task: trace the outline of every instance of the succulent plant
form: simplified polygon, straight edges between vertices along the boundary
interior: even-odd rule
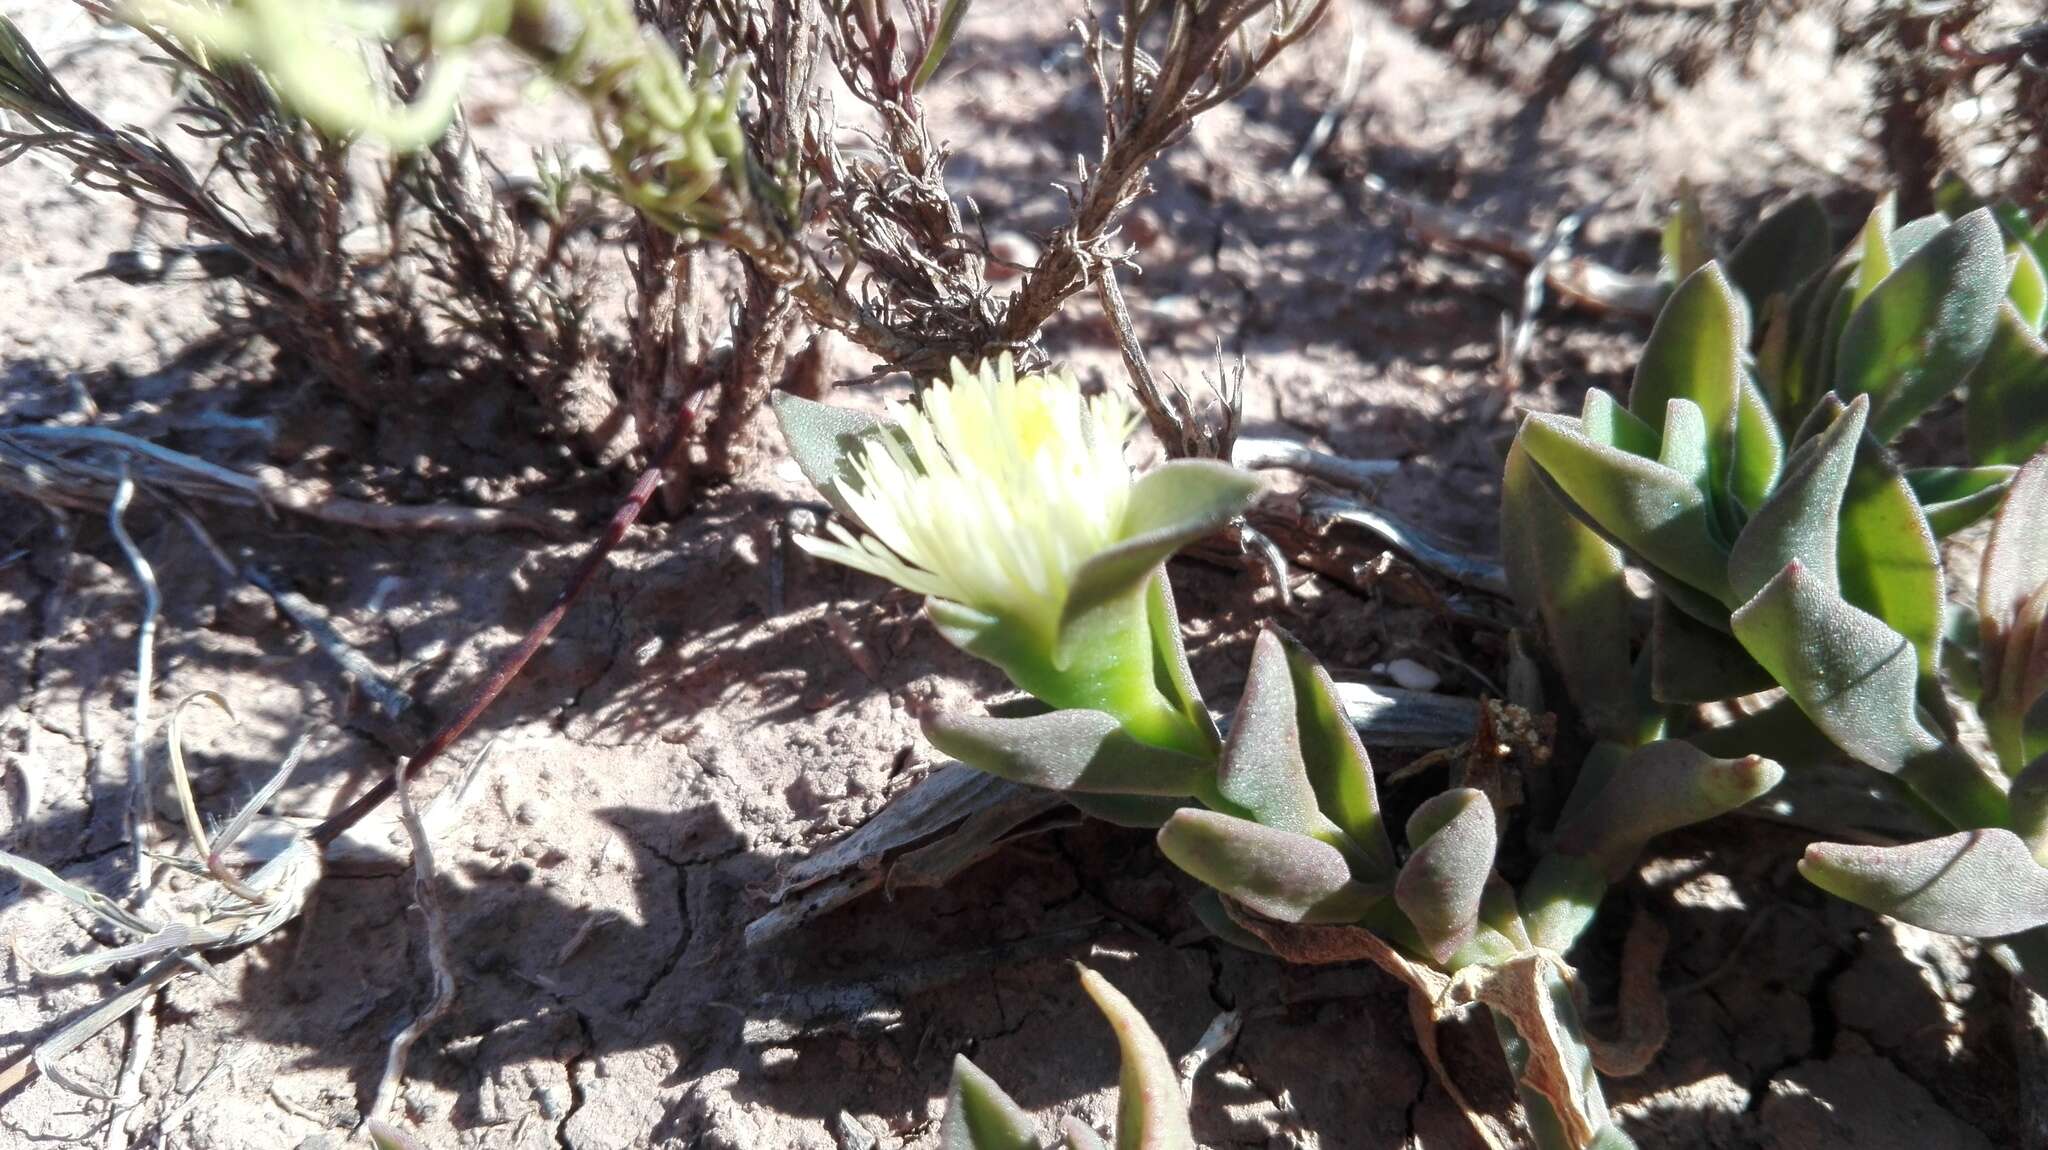
[[[1481,1001],[1493,1011],[1534,1132],[1544,1147],[1627,1146],[1608,1116],[1561,954],[1589,921],[1601,894],[1651,836],[1743,805],[1775,784],[1779,768],[1757,756],[1718,759],[1686,743],[1619,744],[1591,760],[1521,893],[1495,870],[1507,800],[1478,787],[1454,787],[1420,804],[1396,836],[1386,825],[1369,759],[1328,674],[1302,645],[1272,627],[1257,638],[1248,682],[1224,737],[1193,682],[1164,565],[1171,552],[1239,515],[1258,490],[1252,477],[1214,462],[1179,460],[1132,480],[1120,457],[1134,420],[1114,396],[1085,401],[1070,376],[1016,377],[1006,363],[935,383],[886,421],[782,395],[776,409],[800,467],[855,526],[804,547],[928,595],[927,611],[949,641],[1003,669],[1034,701],[990,715],[936,712],[923,719],[928,741],[966,764],[1015,781],[1059,791],[1084,812],[1128,826],[1156,827],[1163,854],[1210,889],[1195,908],[1224,939],[1307,961],[1332,930],[1345,957],[1375,957],[1430,1000]]]
[[[1081,984],[1111,1024],[1119,1044],[1122,1062],[1115,1147],[1119,1150],[1195,1150],[1184,1097],[1173,1063],[1156,1035],[1126,997],[1097,972],[1080,967]],[[956,1056],[939,1137],[940,1150],[1038,1150],[1051,1144],[1070,1150],[1107,1150],[1109,1144],[1095,1131],[1071,1116],[1063,1120],[1058,1142],[1044,1143],[1036,1123],[987,1075],[963,1055]]]
[[[1585,726],[1606,745],[1646,744],[1642,755],[1680,739],[1711,755],[1767,755],[1787,765],[1788,785],[1771,803],[1796,817],[1803,777],[1826,761],[1853,760],[1885,774],[1872,793],[1904,823],[1952,833],[1899,846],[1814,844],[1800,865],[1808,879],[1839,896],[1930,930],[2003,940],[1999,953],[2038,982],[2048,967],[2025,959],[2048,920],[2048,830],[2037,795],[2048,778],[2048,639],[2048,452],[2048,347],[2039,336],[2047,303],[2037,253],[2042,233],[2010,205],[1896,224],[1887,198],[1844,251],[1828,260],[1827,214],[1805,199],[1767,218],[1728,258],[1689,269],[1656,320],[1626,403],[1589,391],[1581,416],[1529,415],[1512,448],[1503,483],[1503,538],[1513,584]],[[1907,469],[1888,445],[1924,413],[1960,390],[1970,458],[1958,467]],[[1976,613],[1952,603],[1939,540],[1998,512],[1977,576]],[[1988,733],[1996,768],[1964,736],[1972,709]],[[1707,721],[1699,707],[1752,696],[1731,721]],[[1632,566],[1655,587],[1645,611],[1626,583]]]

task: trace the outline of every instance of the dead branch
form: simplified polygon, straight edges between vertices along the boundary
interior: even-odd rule
[[[383,532],[524,530],[559,539],[566,534],[563,524],[507,509],[427,505],[385,505],[333,496],[324,481],[295,478],[269,466],[248,475],[110,428],[32,425],[0,429],[0,488],[47,505],[95,512],[109,504],[118,485],[121,467],[133,466],[139,485],[210,502],[283,509],[324,521]],[[100,453],[113,453],[115,466],[100,461]]]
[[[1423,242],[1456,250],[1497,256],[1523,270],[1541,269],[1547,286],[1569,302],[1600,314],[1620,314],[1647,318],[1654,315],[1662,303],[1662,290],[1654,275],[1621,272],[1582,257],[1557,256],[1546,236],[1523,234],[1441,205],[1432,204],[1392,188],[1377,176],[1368,175],[1362,180],[1365,191],[1395,211]]]

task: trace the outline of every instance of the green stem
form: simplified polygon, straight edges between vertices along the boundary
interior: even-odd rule
[[[1551,1012],[1559,1023],[1552,1037],[1541,1040],[1557,1040],[1565,1068],[1576,1071],[1578,1089],[1584,1101],[1583,1124],[1595,1132],[1589,1141],[1574,1140],[1550,1097],[1526,1083],[1525,1077],[1533,1060],[1533,1047],[1507,1014],[1489,1007],[1497,1036],[1517,1086],[1524,1113],[1525,1124],[1536,1150],[1632,1150],[1634,1143],[1611,1122],[1569,985],[1555,968],[1546,968],[1543,987],[1549,995]]]
[[[1591,923],[1610,883],[1595,862],[1583,857],[1553,853],[1542,856],[1525,885],[1520,897],[1524,921],[1534,945],[1563,954]]]

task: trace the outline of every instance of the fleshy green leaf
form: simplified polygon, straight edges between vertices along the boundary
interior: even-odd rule
[[[1861,262],[1851,262],[1830,298],[1816,298],[1817,315],[1809,337],[1807,383],[1810,392],[1808,399],[1809,406],[1823,394],[1832,394],[1842,341],[1842,335],[1854,310],[1854,274]]]
[[[939,1150],[1041,1150],[1042,1144],[1036,1128],[1029,1115],[1010,1098],[999,1085],[964,1056],[956,1056],[939,1135]]]
[[[2026,326],[2022,317],[2009,305],[2001,309],[1999,321],[1989,348],[1970,376],[1965,403],[1965,420],[1970,459],[1979,464],[2018,464],[2048,443],[2048,343]]]
[[[1661,434],[1657,428],[1636,417],[1604,390],[1593,388],[1585,392],[1579,429],[1591,440],[1648,459],[1656,459],[1659,453]]]
[[[2012,829],[2023,839],[2038,862],[2048,857],[2048,753],[2043,753],[2015,774],[2008,794]]]
[[[1888,442],[1938,399],[1958,386],[1984,353],[1991,340],[2006,289],[2004,251],[1997,225],[1988,211],[1979,210],[1942,230],[1897,266],[1855,310],[1844,329],[1834,379],[1835,390],[1845,396],[1872,395],[1871,433]],[[1893,236],[1895,251],[1907,246],[1901,236]]]
[[[1832,346],[1828,334],[1831,323],[1836,338],[1849,313],[1848,294],[1857,263],[1847,252],[1826,273],[1808,284],[1792,301],[1787,311],[1791,329],[1787,337],[1788,344],[1777,378],[1765,380],[1770,385],[1773,410],[1782,426],[1801,420],[1819,395],[1829,386]]]
[[[1938,211],[1953,219],[1986,206],[1982,197],[1964,178],[1953,172],[1946,172],[1938,181],[1933,192],[1934,205]]]
[[[1966,831],[1937,839],[1891,847],[1822,843],[1809,846],[1799,865],[1801,873],[1812,883],[1846,900],[1923,929],[1969,937],[1989,938],[2012,934],[2048,924],[2048,872],[2037,863],[2023,841],[2010,831],[1995,828]]]
[[[1321,823],[1315,790],[1310,784],[1300,744],[1293,681],[1281,640],[1271,629],[1263,630],[1256,640],[1248,680],[1232,722],[1218,771],[1217,790],[1226,802],[1265,826],[1301,834],[1311,834]]]
[[[1497,845],[1497,829],[1493,809],[1482,791],[1463,787],[1434,796],[1417,807],[1406,828],[1413,851],[1398,873],[1394,890],[1395,903],[1415,927],[1427,954],[1438,964],[1445,963],[1474,936]]]
[[[1804,281],[1826,268],[1833,254],[1831,222],[1824,206],[1812,195],[1801,195],[1766,215],[1733,250],[1727,262],[1727,277],[1759,313],[1773,296],[1790,297]]]
[[[1713,257],[1713,248],[1710,235],[1697,197],[1689,186],[1681,190],[1675,211],[1660,236],[1661,277],[1668,282],[1676,283],[1689,276]]]
[[[1285,650],[1296,702],[1296,716],[1302,754],[1320,812],[1348,837],[1363,857],[1353,860],[1367,879],[1390,878],[1394,870],[1394,855],[1381,812],[1370,760],[1357,730],[1351,722],[1334,680],[1305,647],[1283,632],[1278,632]]]
[[[1658,702],[1668,704],[1694,704],[1719,701],[1766,690],[1777,684],[1770,674],[1728,633],[1706,626],[1659,595],[1654,605],[1652,643],[1652,694]]]
[[[1178,459],[1142,475],[1132,488],[1118,544],[1088,559],[1076,573],[1062,614],[1061,629],[1063,636],[1090,610],[1137,590],[1174,551],[1221,528],[1249,507],[1260,489],[1260,480],[1249,472],[1212,460]]]
[[[1926,468],[1907,470],[1904,476],[1937,538],[1944,538],[1973,524],[1996,510],[2002,501],[2007,485],[2017,469],[2008,465],[1967,468]]]
[[[1195,795],[1212,768],[1200,759],[1137,741],[1124,732],[1116,719],[1100,711],[1069,709],[1027,718],[998,718],[934,711],[923,719],[924,735],[937,749],[983,771],[1020,783],[1061,791],[1181,797]]]
[[[1725,492],[1732,457],[1737,406],[1749,337],[1746,307],[1718,264],[1709,262],[1686,278],[1661,309],[1638,365],[1629,397],[1629,410],[1641,420],[1663,426],[1663,455],[1673,452],[1670,405],[1673,400],[1684,400],[1697,407],[1708,492]],[[1694,450],[1690,442],[1681,448],[1689,459]]]
[[[1714,498],[1713,460],[1708,441],[1709,433],[1700,408],[1689,400],[1673,399],[1668,403],[1663,425],[1663,432],[1657,462],[1687,479],[1710,501]]]
[[[1736,408],[1728,486],[1728,494],[1745,515],[1754,513],[1765,501],[1778,482],[1785,460],[1785,445],[1767,398],[1754,381],[1745,375],[1741,381]]]
[[[1878,284],[1894,270],[1895,264],[1890,238],[1896,227],[1896,196],[1888,192],[1878,201],[1858,236],[1859,258],[1851,290],[1851,306],[1860,305],[1873,292]]]
[[[1117,1150],[1198,1150],[1188,1123],[1187,1102],[1181,1091],[1175,1067],[1156,1035],[1124,995],[1100,975],[1083,966],[1080,971],[1083,987],[1112,1024],[1121,1052],[1120,1093],[1117,1129]]]
[[[1979,671],[1982,687],[1980,710],[2000,762],[2009,773],[2048,748],[2048,724],[2039,713],[2048,694],[2048,450],[2026,463],[2012,480],[1987,543],[1978,579]]]
[[[1576,518],[1543,481],[1518,438],[1509,451],[1502,482],[1501,549],[1511,588],[1524,611],[1541,622],[1544,640],[1582,717],[1600,738],[1631,743],[1639,725],[1632,693],[1630,598],[1625,584],[1623,553]]]
[[[1790,563],[1797,561],[1832,587],[1836,585],[1842,502],[1850,482],[1868,411],[1868,400],[1858,396],[1820,436],[1799,445],[1792,453],[1778,488],[1749,521],[1729,552],[1726,577],[1738,601],[1752,598]]]
[[[1903,264],[1951,225],[1951,217],[1938,211],[1900,224],[1891,234],[1890,243],[1894,267]]]
[[[1619,878],[1650,838],[1730,812],[1768,792],[1783,778],[1784,770],[1775,762],[1754,756],[1731,760],[1713,758],[1684,741],[1665,740],[1640,748],[1629,755],[1591,798],[1581,805],[1557,829],[1556,850],[1596,860],[1612,878]]]
[[[1838,553],[1840,590],[1846,601],[1869,612],[1914,643],[1923,682],[1932,684],[1938,674],[1945,596],[1938,543],[1918,503],[1887,448],[1867,433],[1857,436],[1854,467],[1841,505]]]
[[[844,517],[855,519],[839,490],[843,484],[858,490],[858,479],[849,462],[864,450],[864,444],[890,426],[886,420],[866,412],[820,403],[780,390],[771,393],[771,405],[797,466],[821,495]]]
[[[2033,332],[2040,332],[2044,318],[2048,318],[2048,277],[2032,249],[2023,243],[2014,242],[2009,245],[2009,258],[2014,264],[2006,298]]]
[[[1347,859],[1336,847],[1306,835],[1279,830],[1225,814],[1186,807],[1169,818],[1159,831],[1158,842],[1163,855],[1191,876],[1266,917],[1291,922],[1328,923],[1353,922],[1386,896],[1386,884],[1364,884],[1354,879]]]
[[[1732,615],[1734,634],[1835,744],[1859,760],[1894,774],[1904,770],[1909,759],[1939,744],[1916,719],[1917,658],[1911,643],[1879,620],[1844,600],[1829,581],[1795,560]]]
[[[1068,791],[1063,794],[1069,804],[1086,816],[1118,826],[1136,829],[1155,829],[1161,826],[1174,814],[1196,800],[1166,796],[1092,793]]]
[[[1154,657],[1154,681],[1160,696],[1186,717],[1191,727],[1200,733],[1211,747],[1221,748],[1221,739],[1193,676],[1181,635],[1176,603],[1165,571],[1162,567],[1153,574],[1147,590],[1146,613]]]
[[[1525,420],[1520,436],[1526,450],[1578,515],[1620,546],[1672,576],[1724,603],[1729,601],[1725,553],[1715,539],[1710,508],[1697,486],[1684,476],[1660,464],[1590,440],[1580,433],[1576,419],[1535,413]]]

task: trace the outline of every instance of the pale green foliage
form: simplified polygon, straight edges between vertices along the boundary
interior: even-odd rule
[[[1785,698],[1761,713],[1716,729],[1682,716],[1673,734],[1725,753],[1768,755],[1785,763],[1795,781],[1815,757],[1848,758],[1896,777],[1917,815],[1931,812],[1959,833],[1900,847],[1815,845],[1800,869],[1825,889],[1929,929],[1996,937],[2048,927],[2048,805],[2035,802],[2034,774],[2048,774],[2048,648],[2040,629],[2048,598],[2048,347],[2039,339],[2045,296],[2036,250],[2041,234],[2010,204],[1896,224],[1886,199],[1834,260],[1825,259],[1826,216],[1799,200],[1758,226],[1768,245],[1745,240],[1740,281],[1709,259],[1679,284],[1652,332],[1623,417],[1611,400],[1589,397],[1583,417],[1530,416],[1509,462],[1502,515],[1513,582],[1589,727],[1608,740],[1660,727],[1669,709],[1780,688]],[[1904,470],[1889,443],[1933,405],[1960,391],[1974,458],[1957,467]],[[1951,628],[1948,577],[1937,540],[1998,511],[1977,579],[1978,625]],[[1658,597],[1638,665],[1648,663],[1647,696],[1621,686],[1634,634],[1621,603],[1627,564],[1650,575]],[[1958,734],[1958,708],[1974,707],[1990,732],[1998,766],[1982,763]],[[1800,818],[1794,785],[1785,811]]]

